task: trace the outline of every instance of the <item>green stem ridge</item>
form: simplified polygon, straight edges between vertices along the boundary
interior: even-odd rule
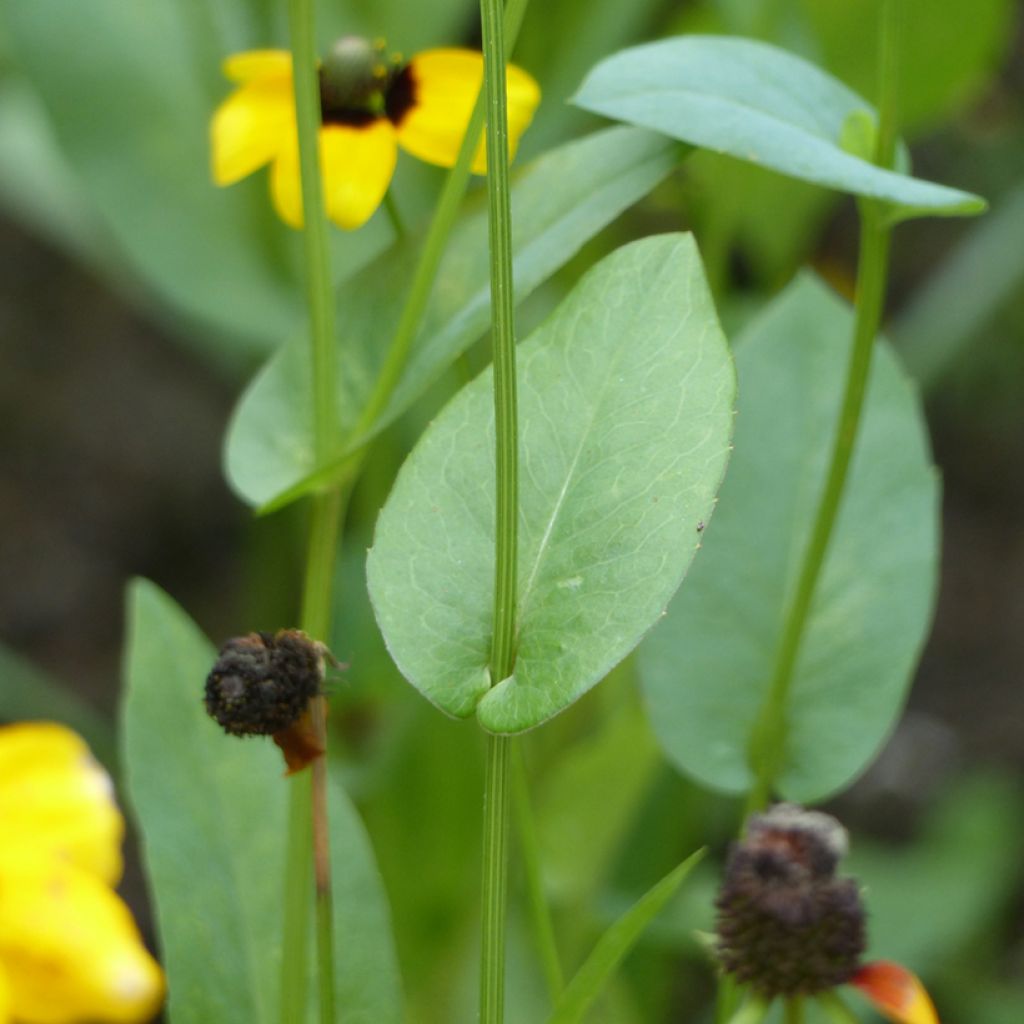
[[[803,998],[798,995],[786,999],[784,1013],[786,1024],[804,1024],[805,1016],[805,1006]]]
[[[816,1000],[821,1007],[835,1024],[860,1024],[860,1019],[843,1001],[835,991],[828,991],[817,996]]]
[[[510,786],[509,757],[513,739],[505,736],[488,735],[486,756],[483,837],[481,965],[480,1004],[479,1021],[483,1024],[500,1024],[504,1016],[504,976]]]
[[[455,222],[470,178],[472,162],[483,130],[486,110],[485,101],[485,87],[481,87],[454,165],[447,177],[434,212],[410,288],[384,362],[369,398],[351,435],[351,442],[358,442],[384,411],[400,379],[427,307],[449,236]],[[506,58],[511,52],[521,26],[528,0],[508,0],[504,21]]]
[[[517,574],[518,454],[514,309],[505,52],[501,0],[481,0],[486,120],[487,188],[488,198],[496,458],[495,581],[490,669],[492,686],[511,675],[514,661]],[[508,830],[510,778],[509,765],[510,737],[488,736],[483,847],[483,897],[480,1000],[481,1024],[501,1024],[504,1016],[505,916],[507,893]]]
[[[530,802],[528,777],[521,744],[517,744],[512,753],[512,805],[525,879],[525,884],[531,924],[549,995],[554,1006],[565,985],[550,909],[545,897],[539,844]]]
[[[767,804],[784,759],[788,702],[792,680],[810,610],[839,512],[865,400],[875,338],[881,322],[887,280],[891,232],[882,203],[870,200],[860,201],[861,239],[858,263],[854,337],[847,370],[846,381],[827,475],[791,602],[788,607],[766,702],[753,729],[749,757],[755,776],[747,811],[756,811]],[[881,92],[874,162],[880,166],[891,166],[895,150],[898,32],[901,0],[886,0],[881,29]]]
[[[315,449],[318,462],[331,457],[339,439],[336,390],[335,310],[319,157],[320,106],[316,64],[313,0],[288,0],[304,222],[303,241],[310,333]],[[331,891],[326,782],[326,753],[315,760],[307,782],[301,775],[292,786],[289,825],[292,832],[306,833],[305,839],[293,834],[289,839],[285,886],[286,899],[281,1012],[282,1024],[305,1019],[306,990],[306,938],[309,926],[309,858],[312,853],[315,894],[319,1007],[321,1024],[335,1024],[333,906]],[[315,639],[328,640],[333,572],[343,496],[337,488],[313,499],[301,621],[304,630]],[[319,746],[326,752],[326,702],[322,696],[311,701],[310,716]],[[290,949],[289,942],[297,942],[297,950]]]
[[[766,1017],[770,1008],[771,1003],[758,996],[751,995],[743,1004],[728,1020],[728,1024],[760,1024]]]
[[[316,64],[313,0],[289,0],[289,16],[304,217],[303,244],[310,326],[313,378],[314,431],[318,462],[324,460],[333,453],[337,440],[335,314],[319,157],[320,106]]]

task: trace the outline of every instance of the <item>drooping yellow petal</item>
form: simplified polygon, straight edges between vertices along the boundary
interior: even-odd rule
[[[410,107],[397,120],[398,143],[413,155],[429,163],[450,167],[455,161],[483,79],[483,59],[481,53],[460,49],[438,49],[423,52],[413,57],[408,67],[412,98]],[[514,156],[520,137],[529,125],[540,98],[540,87],[528,72],[509,64],[506,75],[510,152],[510,158]],[[474,156],[473,171],[484,174],[486,168],[485,145],[483,138]]]
[[[11,1019],[10,1014],[10,988],[5,969],[0,963],[0,1024],[10,1024]]]
[[[130,1024],[151,1020],[163,997],[163,973],[143,946],[128,909],[110,889],[87,872],[52,858],[13,859],[0,851],[0,960],[7,972],[11,1015],[15,1020],[35,1024],[75,1024],[84,1020],[114,1024]]]
[[[296,134],[295,113],[290,74],[282,76],[257,78],[242,85],[222,102],[211,119],[210,132],[213,180],[222,186],[233,184],[273,160]]]
[[[391,182],[397,158],[397,148],[394,130],[390,122],[383,118],[363,127],[328,125],[320,131],[321,156],[325,202],[329,218],[340,227],[351,230],[359,227],[367,221],[380,204]]]
[[[364,224],[380,204],[392,177],[397,155],[394,129],[386,119],[381,118],[363,126],[329,124],[319,132],[322,183],[328,217],[341,228],[352,230]],[[272,193],[278,214],[293,227],[302,228],[303,218],[297,144],[280,153],[272,171]]]
[[[114,802],[112,780],[94,760],[83,740],[72,731],[53,723],[29,723],[0,727],[0,834],[5,854],[29,857],[59,857],[95,875],[111,885],[120,877],[122,866],[120,848],[124,832],[124,821]]]
[[[223,74],[230,80],[241,83],[249,82],[258,79],[288,78],[290,82],[292,71],[292,59],[290,51],[275,49],[260,49],[240,52],[229,56],[222,63]]]
[[[916,975],[900,965],[889,961],[878,961],[862,966],[850,981],[872,1004],[883,1016],[897,1024],[940,1024],[937,1012],[926,990]]]

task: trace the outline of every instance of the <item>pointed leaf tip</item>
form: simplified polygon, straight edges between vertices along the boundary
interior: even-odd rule
[[[900,965],[890,961],[878,961],[862,966],[850,981],[872,1004],[883,1016],[897,1024],[940,1024],[937,1012],[919,977]]]

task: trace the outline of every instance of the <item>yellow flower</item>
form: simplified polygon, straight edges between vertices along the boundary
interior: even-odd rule
[[[120,876],[123,821],[113,802],[111,780],[92,759],[83,740],[62,726],[41,723],[0,727],[0,927],[0,1024],[72,1024],[85,1020],[115,1024],[132,1024],[150,1019],[157,1011],[164,990],[161,971],[142,943],[128,909],[109,886]]]
[[[448,167],[454,163],[483,78],[483,55],[468,50],[440,49],[421,52],[406,63],[384,59],[381,45],[348,36],[336,44],[319,69],[321,120],[319,144],[325,206],[330,219],[343,228],[354,229],[365,223],[380,204],[392,179],[399,146],[425,162]],[[271,192],[278,214],[294,228],[303,224],[291,57],[287,51],[263,50],[235,54],[224,62],[224,74],[239,85],[215,111],[211,125],[213,179],[219,185],[230,185],[271,162]],[[510,157],[529,123],[540,98],[539,86],[529,74],[514,66],[507,67],[507,81]],[[476,174],[487,170],[482,140],[472,164]]]

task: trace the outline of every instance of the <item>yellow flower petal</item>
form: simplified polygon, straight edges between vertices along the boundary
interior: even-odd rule
[[[394,131],[389,121],[382,118],[364,126],[328,125],[320,130],[321,171],[326,209],[331,220],[344,229],[353,230],[366,222],[380,204],[392,178],[397,155]],[[303,222],[297,143],[280,154],[273,167],[271,185],[274,202],[280,216],[293,227],[300,228]]]
[[[900,965],[889,961],[878,961],[862,966],[850,981],[872,1004],[883,1016],[897,1024],[940,1024],[937,1012],[926,990],[916,975]]]
[[[210,130],[213,178],[216,184],[223,186],[233,184],[274,159],[296,134],[294,104],[290,74],[282,76],[256,79],[239,87],[217,108],[211,121]]]
[[[93,759],[85,743],[70,730],[52,723],[27,723],[0,728],[0,833],[3,837],[3,851],[10,857],[59,857],[90,872],[109,884],[119,879],[122,868],[120,849],[125,823],[114,802],[110,777]]]
[[[398,142],[407,151],[426,162],[449,167],[455,162],[483,77],[483,59],[481,53],[457,49],[438,49],[419,53],[411,59],[408,71],[412,82],[413,100],[410,109],[401,117],[397,126]],[[540,98],[539,86],[529,74],[514,65],[508,65],[506,76],[510,146],[510,158],[514,156],[519,139],[529,124]],[[484,174],[486,168],[485,148],[483,138],[474,158],[473,171]]]
[[[1,964],[0,967],[0,1024],[9,1024],[10,1020],[10,988],[6,972]]]
[[[84,1020],[120,1024],[148,1021],[156,1012],[163,996],[163,976],[158,966],[143,946],[128,909],[110,889],[83,870],[55,860],[37,859],[30,863],[12,862],[0,852],[0,960],[7,972],[11,1014],[16,1020],[42,1024],[73,1024]]]
[[[264,49],[240,52],[229,56],[222,62],[222,70],[226,78],[236,82],[243,83],[258,79],[286,77],[290,81],[292,73],[292,59],[289,51],[274,49]]]

